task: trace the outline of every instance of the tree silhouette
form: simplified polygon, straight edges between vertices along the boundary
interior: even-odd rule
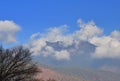
[[[33,62],[31,58],[31,52],[27,49],[26,49],[21,46],[12,48],[8,49],[5,49],[1,47],[0,48],[0,81],[40,81],[34,77],[36,73],[37,74],[39,72],[40,72],[37,68],[36,64],[34,63]]]

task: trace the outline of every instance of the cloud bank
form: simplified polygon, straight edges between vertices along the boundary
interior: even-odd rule
[[[0,20],[0,40],[2,43],[6,43],[6,44],[10,43],[17,42],[16,38],[16,34],[20,29],[20,27],[12,21],[6,20],[4,21]]]
[[[95,52],[93,56],[99,58],[120,58],[120,32],[118,31],[114,31],[108,36],[94,37],[89,41],[97,46],[97,47]]]
[[[92,44],[96,46],[95,52],[91,54],[91,57],[96,58],[120,58],[120,31],[114,30],[111,34],[106,36],[104,33],[103,29],[102,29],[99,27],[92,21],[85,23],[81,20],[78,20],[79,30],[77,30],[72,33],[68,33],[67,31],[69,31],[67,27],[69,26],[65,25],[58,27],[53,27],[48,29],[46,33],[42,34],[39,32],[34,34],[30,37],[30,41],[28,45],[30,48],[30,49],[34,54],[35,55],[41,55],[45,57],[51,56],[52,57],[58,60],[70,60],[71,56],[71,51],[75,52],[73,51],[75,50],[67,49],[57,50],[55,49],[51,46],[46,43],[49,42],[53,42],[51,43],[58,42],[60,47],[61,45],[63,49],[64,48],[72,45],[75,44],[77,49],[77,44],[82,41],[87,41]]]

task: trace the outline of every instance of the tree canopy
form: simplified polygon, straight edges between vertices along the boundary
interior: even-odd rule
[[[27,49],[26,49],[21,46],[12,48],[8,49],[5,49],[1,47],[0,48],[0,81],[39,81],[33,76],[39,72],[40,72],[37,68],[36,64],[32,61],[31,54],[31,52]]]

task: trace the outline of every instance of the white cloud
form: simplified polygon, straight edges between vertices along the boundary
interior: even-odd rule
[[[41,55],[45,57],[51,56],[58,60],[66,59],[67,61],[70,57],[69,56],[69,52],[68,54],[67,50],[64,50],[58,51],[54,49],[53,48],[53,47],[47,45],[46,42],[46,41],[50,42],[54,42],[61,41],[65,44],[63,45],[67,45],[71,43],[71,40],[68,39],[70,39],[69,35],[68,37],[63,34],[65,31],[66,33],[66,29],[67,27],[68,26],[65,25],[61,26],[57,28],[58,27],[51,28],[46,31],[48,32],[44,34],[38,33],[33,34],[30,38],[30,41],[28,47],[30,46],[31,53],[32,51],[34,55]]]
[[[114,30],[116,31],[114,31],[111,33],[111,37],[116,39],[119,40],[120,40],[120,31]]]
[[[30,51],[34,53],[34,55],[40,54],[42,50],[46,45],[46,41],[43,39],[39,39],[35,40],[32,40],[30,43],[30,48],[31,46]]]
[[[56,51],[52,48],[54,47],[48,46],[47,45],[43,51],[42,49],[42,53],[44,57],[46,57],[50,55],[55,53]]]
[[[29,38],[32,40],[33,40],[41,35],[40,34],[39,32],[34,34]]]
[[[96,49],[95,54],[94,52],[93,57],[98,58],[120,58],[120,42],[117,38],[116,40],[116,36],[115,38],[110,36],[103,36],[101,37],[93,37],[95,38],[91,39],[91,43],[96,45],[97,46]]]
[[[63,25],[59,27],[55,27],[48,29],[47,34],[42,35],[42,37],[46,39],[46,41],[53,42],[61,41],[65,44],[63,45],[70,45],[72,42],[73,41],[71,35],[67,35],[67,33],[65,36],[65,34],[67,31],[67,25]]]
[[[80,20],[78,20],[79,27],[80,29],[75,31],[72,33],[67,33],[67,25],[65,25],[58,27],[54,27],[47,30],[47,33],[42,34],[40,33],[33,34],[30,38],[31,39],[29,45],[32,52],[34,52],[34,55],[41,55],[45,57],[51,56],[58,60],[62,60],[64,59],[69,60],[71,57],[71,51],[75,51],[71,49],[66,50],[66,49],[59,50],[59,51],[55,49],[51,46],[48,46],[46,42],[46,41],[51,42],[56,42],[61,41],[64,47],[71,46],[69,45],[76,44],[76,48],[79,49],[79,47],[77,47],[77,44],[81,41],[87,41],[97,46],[95,51],[91,56],[95,58],[120,58],[120,32],[118,31],[113,31],[110,35],[106,36],[104,34],[103,29],[99,28],[93,21],[91,21],[87,23],[85,23]]]
[[[4,21],[0,21],[0,41],[4,43],[10,43],[17,42],[16,38],[16,34],[20,29],[20,27],[12,21],[6,20]]]
[[[54,56],[55,56],[57,60],[70,60],[70,55],[68,51],[64,50],[58,52],[57,50],[56,52]]]
[[[80,20],[78,20],[79,26],[81,27],[80,31],[77,31],[78,34],[77,37],[81,36],[80,37],[79,39],[86,40],[87,40],[91,43],[97,46],[95,52],[92,56],[96,58],[120,58],[120,32],[118,31],[113,31],[110,35],[106,36],[104,36],[103,32],[102,28],[101,30],[98,26],[97,27],[93,21],[86,23],[86,24],[84,23]]]
[[[78,20],[78,23],[80,27],[80,30],[76,31],[75,34],[75,35],[78,40],[82,40],[86,41],[87,39],[87,41],[93,37],[98,36],[102,34],[103,30],[96,26],[94,22],[92,21],[91,21],[87,23],[85,23],[80,20]]]

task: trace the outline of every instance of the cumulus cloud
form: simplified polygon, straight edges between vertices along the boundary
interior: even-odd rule
[[[111,33],[111,37],[116,39],[119,40],[120,40],[120,31],[114,30],[116,31],[114,31]]]
[[[45,41],[54,42],[61,41],[65,44],[63,45],[70,45],[71,44],[73,40],[71,34],[65,34],[67,31],[67,25],[61,25],[63,26],[50,28],[47,30],[47,33],[41,36],[43,37],[47,40]]]
[[[90,43],[95,45],[96,47],[95,51],[91,55],[91,57],[98,58],[120,58],[120,32],[115,30],[116,31],[111,32],[111,34],[107,36],[105,35],[104,34],[103,29],[102,29],[96,25],[93,21],[87,22],[89,23],[85,23],[81,20],[78,20],[79,30],[77,30],[72,33],[67,33],[68,29],[67,30],[67,25],[65,25],[58,27],[53,27],[48,29],[46,33],[42,34],[38,32],[38,33],[33,34],[30,38],[30,41],[28,45],[29,45],[30,49],[34,54],[35,55],[41,55],[45,57],[51,56],[52,57],[58,60],[70,60],[72,51],[76,52],[75,51],[75,50],[68,48],[70,47],[68,46],[76,45],[75,48],[79,49],[78,45],[76,44],[81,44],[78,42],[85,41],[86,41]],[[55,43],[59,44],[59,47],[48,45],[47,42]],[[59,50],[56,48],[60,48],[62,47],[64,49]],[[67,49],[64,48],[68,47]]]
[[[94,22],[93,21],[87,22],[89,23],[85,23],[81,20],[78,20],[78,25],[79,23],[80,30],[76,31],[75,30],[75,35],[78,40],[84,40],[85,41],[90,39],[96,36],[98,36],[102,34],[103,30],[96,26]]]
[[[16,38],[16,34],[20,29],[20,28],[17,24],[12,21],[7,20],[3,21],[1,19],[0,24],[0,41],[4,43],[10,43],[17,42]]]
[[[58,51],[60,52],[56,51],[55,56],[57,60],[64,60],[62,59],[69,60],[70,59],[70,55],[68,51],[66,50],[61,50],[63,51]]]
[[[95,53],[93,55],[93,57],[97,58],[95,57],[100,58],[120,58],[120,41],[118,37],[118,31],[117,34],[114,30],[111,34],[112,35],[107,36],[97,37],[95,37],[91,39],[91,43],[96,45],[97,46],[96,49]]]
[[[26,46],[30,47],[30,51],[33,52],[34,55],[41,55],[45,57],[51,56],[56,59],[59,60],[69,60],[70,56],[69,57],[69,52],[67,50],[63,50],[59,51],[54,49],[52,46],[48,46],[47,44],[47,40],[49,42],[53,42],[62,41],[64,43],[64,47],[65,46],[69,44],[71,44],[71,40],[70,37],[66,35],[63,34],[67,31],[67,25],[64,25],[59,27],[50,28],[46,31],[48,32],[44,34],[39,33],[39,32],[34,34],[30,37],[30,41],[28,45]],[[70,40],[68,40],[69,38]]]
[[[35,54],[39,54],[46,45],[46,41],[43,39],[39,39],[37,40],[30,41],[32,42],[30,44],[31,48],[30,50]]]

